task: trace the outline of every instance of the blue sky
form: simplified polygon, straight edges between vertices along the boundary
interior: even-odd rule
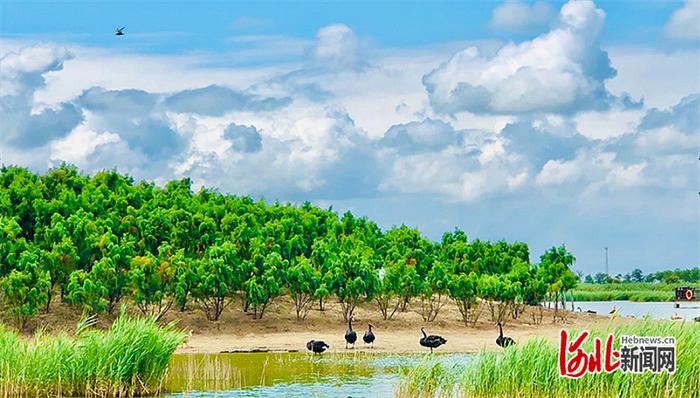
[[[609,247],[612,273],[627,272],[636,266],[646,271],[700,264],[698,152],[700,145],[700,0],[679,1],[335,2],[0,2],[0,163],[24,165],[39,173],[66,160],[91,173],[107,167],[160,183],[173,178],[191,177],[196,185],[273,200],[314,203],[369,216],[385,228],[404,223],[421,229],[430,239],[439,239],[442,232],[460,227],[472,238],[519,240],[530,243],[534,261],[549,246],[565,243],[577,257],[576,269],[589,274],[603,270],[603,247]],[[126,36],[113,36],[116,26],[126,26]]]
[[[427,45],[455,40],[504,39],[525,39],[543,30],[537,28],[523,32],[492,28],[489,24],[493,11],[502,4],[496,1],[417,1],[344,2],[340,1],[316,2],[230,2],[164,2],[160,1],[122,2],[99,1],[91,2],[74,2],[52,1],[48,2],[2,1],[2,35],[27,35],[52,38],[60,35],[85,45],[114,46],[109,27],[127,25],[129,32],[136,34],[164,34],[157,40],[151,38],[147,46],[148,51],[169,52],[212,50],[226,50],[231,48],[230,37],[243,34],[270,34],[312,38],[320,27],[341,22],[383,46],[404,47]],[[673,12],[683,5],[681,1],[632,1],[616,0],[597,2],[607,15],[607,23],[602,39],[603,43],[631,43],[664,46],[692,46],[698,43],[663,40],[663,28]],[[559,9],[564,1],[546,2],[553,11]],[[173,33],[173,37],[166,37],[167,32]]]

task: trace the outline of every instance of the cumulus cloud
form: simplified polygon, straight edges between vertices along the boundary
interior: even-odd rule
[[[482,56],[474,46],[457,53],[423,78],[433,108],[440,113],[453,114],[464,111],[476,113],[514,114],[540,112],[569,114],[584,110],[608,108],[611,103],[617,100],[629,105],[629,99],[617,99],[608,92],[605,86],[605,80],[612,78],[616,72],[612,67],[607,53],[600,48],[599,42],[605,14],[590,1],[571,1],[562,7],[557,27],[535,39],[517,44],[509,44],[500,49],[493,58]]]
[[[344,110],[329,108],[301,108],[295,105],[264,115],[256,114],[245,120],[245,125],[237,124],[227,126],[223,139],[233,143],[231,150],[221,154],[192,149],[187,159],[175,167],[177,174],[190,176],[205,184],[218,186],[226,190],[274,199],[280,198],[304,200],[311,197],[327,199],[370,196],[375,194],[379,176],[371,143]],[[260,136],[261,144],[257,140],[256,133]],[[207,129],[202,124],[198,128]]]
[[[696,39],[700,38],[700,0],[685,0],[683,6],[675,11],[674,11],[665,27],[665,32],[667,36],[677,39]]]
[[[159,107],[160,99],[159,95],[135,89],[123,90],[106,90],[102,88],[89,88],[75,102],[88,112],[87,121],[92,130],[99,132],[110,132],[118,134],[123,140],[127,142],[130,148],[139,150],[147,157],[151,158],[171,156],[181,151],[186,144],[186,140],[174,129],[166,115]]]
[[[392,125],[386,132],[380,141],[380,146],[395,149],[404,153],[431,152],[438,151],[448,147],[448,146],[460,144],[462,137],[460,133],[456,132],[451,125],[442,121],[428,118],[421,121],[415,121],[404,124]]]
[[[501,192],[507,192],[520,187],[528,180],[528,172],[519,158],[513,154],[505,152],[505,140],[480,131],[457,130],[450,124],[440,120],[426,119],[421,122],[394,125],[388,129],[384,137],[378,141],[378,155],[383,177],[378,189],[385,192],[392,192],[435,195],[456,201],[471,201]]]
[[[663,110],[655,108],[648,110],[635,130],[627,133],[608,143],[608,148],[618,153],[621,158],[626,159],[645,158],[654,164],[663,168],[675,162],[674,158],[681,156],[692,162],[697,156],[697,149],[700,142],[700,94],[691,94],[680,100],[676,105]],[[680,170],[693,171],[684,168],[680,168],[674,172],[677,176]],[[673,175],[673,170],[667,170]]]
[[[235,151],[246,152],[256,152],[261,150],[262,146],[262,137],[256,128],[253,126],[238,125],[234,123],[230,123],[224,131],[224,138],[231,142],[231,149]]]
[[[229,88],[217,85],[212,85],[206,87],[181,91],[168,96],[164,101],[164,106],[168,109],[174,112],[185,113],[195,113],[210,116],[221,116],[228,112],[245,110],[256,111],[267,111],[287,105],[291,100],[288,98],[258,98],[254,96],[236,91]]]
[[[82,121],[83,116],[80,110],[71,103],[62,103],[51,106],[34,103],[34,93],[46,85],[45,77],[49,73],[59,71],[63,68],[63,63],[73,56],[64,48],[38,45],[23,48],[16,52],[9,52],[0,57],[0,119],[3,123],[0,127],[0,140],[10,145],[21,148],[39,147],[56,138],[63,137]]]
[[[527,119],[508,124],[501,130],[500,135],[506,140],[505,149],[510,153],[517,154],[525,159],[535,172],[539,171],[549,160],[569,160],[574,158],[577,151],[593,146],[593,142],[579,133],[570,121],[550,117],[538,119]]]
[[[583,187],[583,192],[591,193],[602,189],[615,190],[634,188],[672,189],[687,188],[696,173],[695,162],[697,155],[697,145],[700,140],[700,95],[694,94],[682,99],[678,104],[665,110],[654,109],[648,110],[634,131],[603,141],[591,141],[575,148],[575,156],[548,159],[536,177],[536,184],[540,186],[559,186],[563,184],[577,184]]]
[[[489,25],[494,30],[502,30],[512,32],[530,32],[547,26],[556,18],[556,13],[547,2],[541,1],[537,1],[531,4],[524,3],[518,0],[508,0],[503,3],[494,9]]]
[[[319,63],[324,65],[338,67],[354,67],[362,65],[362,61],[360,57],[360,44],[357,36],[353,30],[346,25],[342,24],[333,24],[321,28],[317,33],[317,40],[313,47],[311,52],[314,60]]]

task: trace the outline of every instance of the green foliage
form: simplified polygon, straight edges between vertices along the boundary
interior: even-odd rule
[[[194,273],[194,278],[195,282],[192,288],[192,297],[203,306],[202,307],[208,320],[214,321],[218,320],[228,301],[228,297],[240,288],[240,280],[235,270],[240,267],[240,260],[234,250],[228,251],[220,247],[216,246],[210,249],[208,255],[202,259],[198,261]]]
[[[294,302],[296,319],[301,320],[305,318],[310,310],[313,302],[317,297],[316,294],[321,287],[321,277],[320,272],[315,269],[308,258],[299,255],[293,265],[288,268],[284,276],[284,280],[287,290]]]
[[[35,251],[28,251],[21,254],[17,268],[11,271],[2,281],[2,288],[6,305],[9,306],[11,314],[15,317],[20,328],[24,328],[28,320],[32,318],[45,304],[49,297],[48,292],[51,285],[50,276],[48,272],[43,270],[41,266],[42,256]]]
[[[477,298],[490,302],[494,319],[519,316],[523,305],[563,300],[577,282],[570,268],[575,258],[563,248],[552,248],[542,256],[540,265],[531,265],[528,244],[518,242],[468,240],[466,233],[458,229],[444,234],[440,242],[430,242],[418,230],[401,225],[384,232],[373,222],[347,212],[341,215],[306,203],[296,207],[289,204],[255,202],[247,197],[228,196],[206,188],[193,193],[191,179],[169,181],[161,188],[152,183],[135,181],[114,171],[101,171],[91,177],[80,174],[76,167],[63,165],[39,176],[17,166],[0,168],[0,285],[5,293],[4,311],[11,311],[24,324],[42,308],[49,312],[52,294],[60,289],[61,297],[90,314],[112,313],[123,299],[130,301],[145,314],[159,318],[175,304],[181,311],[192,305],[202,309],[207,319],[217,321],[228,304],[242,297],[244,311],[251,311],[253,318],[260,318],[279,295],[289,294],[294,301],[297,320],[305,319],[315,300],[322,311],[327,300],[338,300],[346,321],[359,303],[375,301],[385,320],[402,313],[420,299],[420,311],[426,321],[434,321],[450,298],[458,303],[465,323],[473,323],[478,315],[473,312]]]
[[[405,306],[414,297],[419,296],[423,287],[419,272],[426,273],[432,263],[432,246],[430,242],[423,238],[417,230],[402,226],[398,228],[394,228],[388,231],[385,237],[383,267],[379,273],[379,281],[375,298],[384,319],[392,319],[400,307]]]
[[[343,318],[346,322],[352,315],[357,304],[367,301],[372,299],[378,288],[377,258],[375,253],[371,248],[355,237],[349,237],[344,240],[340,254],[334,261],[331,268],[327,273],[324,278],[333,293],[338,299],[341,306]]]
[[[125,288],[127,276],[115,267],[115,262],[109,257],[103,257],[94,264],[90,272],[86,273],[82,270],[74,272],[71,276],[68,288],[68,301],[82,306],[88,312],[94,314],[102,312],[106,309],[109,313],[113,312],[122,295]]]
[[[449,296],[455,301],[457,305],[465,325],[474,325],[479,318],[477,301],[478,291],[478,285],[479,279],[474,271],[468,274],[464,273],[456,274],[451,274],[448,286]]]
[[[421,315],[426,322],[430,322],[434,321],[442,307],[446,304],[448,296],[448,290],[449,278],[448,274],[449,270],[447,265],[438,261],[431,268],[428,272],[422,284],[422,289],[420,294],[421,302]]]
[[[71,273],[68,288],[68,293],[67,300],[72,303],[82,306],[83,311],[90,315],[94,315],[99,314],[105,311],[109,303],[108,298],[110,294],[100,278],[96,278],[94,274],[85,272],[84,270],[79,270]]]
[[[261,319],[267,306],[278,296],[282,293],[282,288],[281,283],[284,270],[288,268],[287,261],[282,259],[280,253],[270,253],[263,260],[261,269],[254,269],[254,273],[244,284],[247,302],[253,307],[253,319]]]
[[[169,262],[169,246],[163,244],[159,250],[161,259],[149,254],[145,256],[136,256],[131,259],[131,267],[128,274],[128,286],[133,300],[143,314],[149,316],[155,316],[158,321],[171,307],[175,300],[173,293],[176,271],[175,267]]]

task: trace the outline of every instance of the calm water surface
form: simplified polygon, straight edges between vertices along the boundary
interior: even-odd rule
[[[674,302],[642,302],[620,301],[599,301],[583,302],[575,302],[575,307],[581,307],[582,311],[592,310],[604,315],[609,313],[614,305],[618,311],[618,315],[625,316],[633,316],[639,318],[649,315],[654,319],[661,319],[670,320],[672,316],[677,315],[682,317],[687,320],[691,321],[696,317],[700,316],[700,303],[696,302],[691,304],[682,302],[680,308],[674,308]]]
[[[392,397],[402,371],[410,368],[425,359],[426,355],[406,354],[372,354],[354,352],[319,356],[303,353],[245,353],[223,354],[189,354],[175,355],[172,360],[170,373],[166,382],[167,389],[173,392],[166,397],[247,397],[266,398],[270,397],[311,398],[319,397],[388,398]],[[431,357],[448,366],[461,367],[469,361],[470,356],[462,354],[436,354]]]

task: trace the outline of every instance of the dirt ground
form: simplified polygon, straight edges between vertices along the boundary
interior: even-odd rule
[[[228,308],[219,322],[207,322],[201,315],[180,317],[179,326],[191,332],[188,342],[178,349],[178,353],[214,353],[224,351],[242,351],[259,350],[280,351],[299,350],[304,351],[306,342],[312,339],[323,340],[330,345],[330,352],[345,352],[344,335],[348,325],[342,320],[339,305],[329,302],[324,312],[313,309],[303,321],[297,322],[294,317],[292,304],[288,300],[282,299],[273,304],[261,320],[255,320],[241,312],[240,303],[233,303],[239,307]],[[397,312],[392,320],[383,320],[375,303],[366,303],[355,310],[353,327],[358,335],[356,350],[386,353],[404,353],[423,352],[428,350],[418,344],[422,335],[420,330],[423,326],[428,334],[437,334],[447,339],[448,343],[439,348],[438,352],[471,353],[484,349],[500,349],[495,343],[499,328],[491,321],[488,307],[482,303],[480,319],[473,328],[464,325],[456,305],[449,303],[442,308],[436,320],[432,322],[424,322],[417,310],[420,305],[416,302],[404,313]],[[521,343],[529,339],[543,337],[556,342],[562,327],[573,329],[588,328],[598,323],[609,322],[609,317],[585,313],[566,312],[565,320],[553,323],[553,310],[545,309],[542,324],[536,324],[533,315],[539,316],[539,308],[529,308],[516,320],[509,319],[504,327],[504,334]],[[362,336],[367,329],[368,322],[372,324],[376,339],[373,349],[362,343]],[[171,316],[181,315],[173,312]]]
[[[174,308],[164,317],[163,322],[175,321],[178,327],[191,333],[187,342],[177,349],[178,353],[215,353],[225,351],[282,351],[305,350],[305,343],[311,339],[324,340],[330,345],[330,351],[335,352],[345,351],[344,334],[348,326],[342,319],[339,305],[332,300],[327,303],[324,312],[314,307],[303,321],[296,321],[292,302],[285,296],[275,300],[265,312],[263,319],[253,320],[251,314],[243,313],[241,300],[235,300],[226,307],[219,321],[213,322],[207,321],[203,312],[192,302],[186,311],[181,312]],[[500,349],[495,343],[499,328],[491,321],[488,307],[482,303],[479,320],[474,327],[465,327],[455,303],[446,303],[434,322],[424,322],[418,311],[420,304],[415,300],[405,312],[397,312],[392,320],[383,320],[375,302],[366,303],[356,308],[354,327],[358,335],[356,350],[390,353],[423,352],[427,349],[418,344],[421,335],[420,328],[425,327],[427,334],[437,334],[447,339],[448,343],[439,348],[438,352],[472,353],[483,349]],[[504,326],[504,334],[511,337],[520,343],[532,338],[543,337],[556,342],[561,328],[574,329],[588,328],[596,324],[610,321],[607,316],[567,311],[564,320],[553,321],[553,310],[544,309],[541,325],[535,322],[532,315],[539,316],[539,307],[530,307],[517,320],[509,319]],[[32,329],[41,328],[50,333],[61,330],[71,332],[81,316],[80,311],[56,300],[48,314],[41,314],[31,322]],[[373,324],[376,341],[373,349],[365,347],[361,337],[367,328],[367,322]],[[98,327],[107,328],[114,317],[104,314],[99,317]],[[127,312],[137,314],[132,307]]]

